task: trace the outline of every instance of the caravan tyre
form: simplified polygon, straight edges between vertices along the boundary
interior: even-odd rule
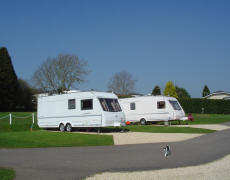
[[[66,131],[65,130],[65,128],[64,124],[61,123],[59,126],[59,130],[62,132]]]
[[[142,125],[146,125],[146,121],[143,117],[140,121],[141,126]]]
[[[67,132],[71,132],[72,131],[72,127],[70,123],[67,123],[66,126],[66,130]]]

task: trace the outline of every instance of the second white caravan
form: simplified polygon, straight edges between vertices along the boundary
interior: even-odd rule
[[[126,120],[126,121],[135,122],[139,122],[144,125],[148,122],[161,121],[166,121],[164,122],[175,120],[188,120],[183,109],[179,103],[176,98],[164,96],[141,96],[139,97],[135,97],[129,98],[119,99],[120,104],[125,114]]]
[[[58,128],[62,131],[71,131],[73,127],[96,127],[117,126],[121,126],[125,125],[125,117],[119,104],[118,99],[116,95],[112,93],[98,92],[88,91],[90,92],[76,92],[63,94],[59,95],[43,96],[38,96],[38,114],[37,112],[38,120],[38,124],[40,128]]]

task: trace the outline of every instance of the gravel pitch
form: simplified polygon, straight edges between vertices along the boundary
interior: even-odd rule
[[[134,132],[130,132],[128,133],[110,133],[110,135],[113,135],[115,145],[134,144],[152,143],[167,142],[176,142],[190,139],[204,135],[202,134],[193,134],[175,133],[152,133]]]

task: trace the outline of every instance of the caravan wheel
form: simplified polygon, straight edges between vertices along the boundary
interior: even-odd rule
[[[71,124],[67,123],[66,126],[66,130],[67,132],[71,132],[72,131],[72,127]]]
[[[65,130],[65,128],[64,124],[61,123],[59,126],[59,130],[62,132],[66,131]]]
[[[141,126],[142,125],[146,125],[146,121],[143,117],[140,121]]]

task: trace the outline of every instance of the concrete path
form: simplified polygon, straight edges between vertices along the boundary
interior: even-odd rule
[[[171,126],[178,127],[185,127],[198,128],[209,129],[219,131],[227,129],[230,129],[230,126],[223,124],[203,124],[199,125],[173,125]]]
[[[41,180],[39,179],[48,180],[74,180],[81,179],[85,177],[99,172],[112,171],[125,171],[148,170],[167,168],[172,168],[195,165],[201,164],[215,160],[224,156],[230,154],[230,129],[225,130],[210,134],[205,135],[186,141],[171,143],[161,143],[147,144],[131,145],[111,146],[97,147],[47,148],[23,149],[0,149],[0,167],[13,167],[16,171],[16,180]],[[161,148],[167,144],[170,144],[172,149],[172,155],[166,159]]]

